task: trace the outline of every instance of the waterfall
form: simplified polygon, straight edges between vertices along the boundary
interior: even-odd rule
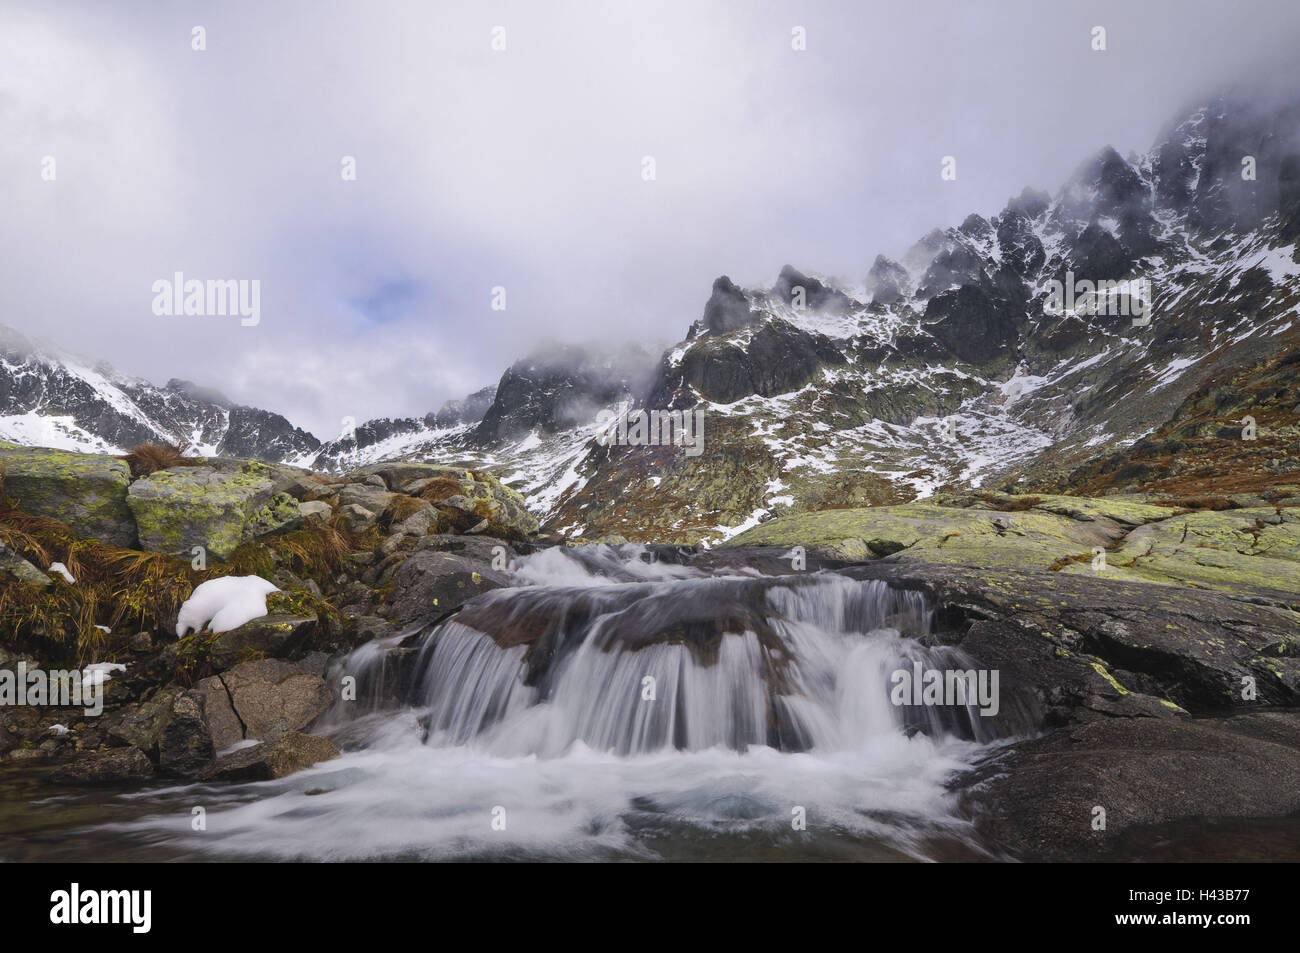
[[[668,548],[592,546],[543,550],[512,565],[513,586],[481,594],[452,614],[361,647],[335,666],[331,679],[355,678],[356,696],[344,692],[327,720],[314,727],[339,743],[343,756],[278,781],[231,786],[212,804],[204,833],[189,828],[196,789],[183,786],[158,792],[152,815],[113,827],[130,845],[146,842],[184,856],[334,860],[536,859],[540,860],[753,859],[891,860],[988,857],[969,820],[956,815],[949,782],[988,751],[986,742],[1006,732],[1005,713],[987,717],[973,704],[894,698],[890,684],[902,671],[974,669],[974,661],[936,639],[934,608],[923,594],[826,573],[772,577],[745,570],[702,571]]]
[[[623,756],[724,747],[741,753],[756,745],[784,751],[853,751],[884,735],[917,731],[987,741],[997,736],[993,720],[981,715],[974,697],[952,705],[893,704],[890,688],[894,672],[974,670],[977,664],[954,647],[924,644],[932,632],[933,610],[924,594],[826,573],[773,577],[711,575],[682,566],[650,562],[644,548],[594,546],[574,550],[552,549],[516,568],[521,587],[490,591],[465,606],[460,613],[422,632],[411,647],[363,647],[352,659],[364,692],[401,686],[399,700],[421,711],[426,743],[436,747],[468,745],[496,756],[560,757],[575,745]],[[405,653],[408,675],[376,674],[395,652]],[[371,711],[377,703],[372,695],[362,706]]]

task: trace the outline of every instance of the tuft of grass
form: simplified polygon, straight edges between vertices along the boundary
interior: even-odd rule
[[[462,494],[462,487],[457,480],[442,476],[433,478],[429,484],[421,489],[419,498],[432,503],[440,502],[454,495]]]
[[[312,524],[301,529],[278,535],[269,536],[243,544],[232,554],[228,564],[229,569],[239,575],[256,574],[268,579],[280,565],[287,567],[296,575],[322,582],[329,580],[342,566],[347,556],[354,551],[355,540],[337,525]]]
[[[426,505],[428,501],[422,498],[403,495],[399,495],[393,499],[392,503],[385,509],[380,518],[380,526],[387,530],[407,519]]]
[[[133,447],[123,458],[130,468],[133,478],[140,478],[161,470],[182,466],[195,466],[204,462],[203,458],[186,457],[181,448],[175,445],[158,443],[145,443]]]

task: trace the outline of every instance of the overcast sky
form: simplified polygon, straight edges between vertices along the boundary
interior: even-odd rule
[[[743,285],[768,287],[784,263],[858,284],[878,251],[897,256],[929,228],[996,212],[1027,184],[1054,192],[1081,160],[1104,144],[1144,151],[1176,110],[1234,75],[1284,63],[1300,45],[1298,4],[1279,2],[803,2],[453,2],[56,2],[0,2],[0,322],[159,383],[181,376],[282,414],[323,437],[336,436],[340,418],[420,414],[496,380],[504,367],[547,338],[580,342],[621,337],[670,344],[699,316],[713,279],[724,272]],[[242,328],[237,317],[156,317],[151,285],[179,270],[188,278],[260,279],[261,324]],[[940,180],[942,156],[957,157],[957,181]],[[1104,25],[1108,50],[1092,51],[1090,30]],[[341,178],[344,155],[356,156],[357,181]],[[491,310],[493,287],[506,288],[506,311]],[[55,157],[56,180],[41,180],[42,157]],[[193,27],[205,27],[206,51],[192,50]],[[807,50],[792,50],[793,27],[805,28]],[[643,180],[643,156],[654,156],[656,179]],[[505,51],[491,49],[496,26],[505,27]]]

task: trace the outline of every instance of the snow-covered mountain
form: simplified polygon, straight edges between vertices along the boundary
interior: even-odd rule
[[[948,490],[983,488],[1114,491],[1133,473],[1183,469],[1195,458],[1208,474],[1234,472],[1238,479],[1300,482],[1295,390],[1300,340],[1295,321],[1300,295],[1300,102],[1262,104],[1248,95],[1226,95],[1178,116],[1146,155],[1123,157],[1108,147],[1086,160],[1054,196],[1028,188],[991,219],[972,214],[956,227],[932,231],[896,258],[877,256],[858,287],[844,287],[787,265],[768,289],[742,289],[725,276],[715,282],[701,316],[663,356],[633,346],[611,354],[591,347],[552,347],[514,364],[494,386],[421,418],[373,420],[322,446],[275,415],[234,407],[176,381],[160,389],[67,362],[14,363],[10,346],[0,370],[0,438],[123,447],[148,431],[178,436],[209,451],[258,455],[338,470],[395,457],[494,466],[557,531],[668,541],[721,540],[789,508],[828,508],[904,501]],[[673,446],[602,446],[600,414],[622,403],[645,409],[703,409],[704,449],[697,457]],[[1079,281],[1120,283],[1091,300]],[[1259,425],[1255,441],[1240,439],[1246,415]]]
[[[160,388],[147,381],[119,374],[106,364],[89,362],[31,341],[10,328],[0,325],[0,441],[89,452],[122,453],[136,444],[163,441],[179,444],[193,454],[234,456],[276,461],[313,460],[321,442],[280,415],[231,402],[218,392],[175,378]]]

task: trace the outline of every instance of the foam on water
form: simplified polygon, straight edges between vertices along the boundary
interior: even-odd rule
[[[922,644],[933,614],[922,595],[827,574],[770,578],[717,574],[652,561],[641,547],[552,549],[513,566],[520,587],[485,593],[455,616],[417,636],[362,646],[333,675],[355,674],[363,693],[355,702],[340,702],[322,724],[347,749],[342,757],[279,781],[214,789],[176,789],[176,798],[212,798],[206,832],[191,832],[188,814],[153,815],[116,828],[149,832],[185,855],[320,859],[620,858],[752,856],[783,849],[789,855],[930,857],[937,842],[973,844],[969,825],[955,816],[947,782],[983,752],[992,730],[971,709],[895,707],[889,699],[889,674],[918,660],[931,667],[973,667],[957,649]],[[802,810],[808,830],[791,824]]]

